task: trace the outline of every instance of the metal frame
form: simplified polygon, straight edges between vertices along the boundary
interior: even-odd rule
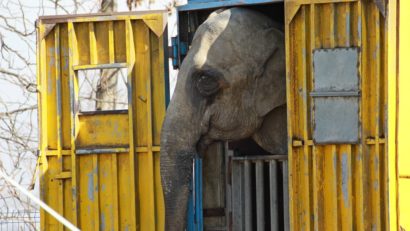
[[[168,82],[166,70],[167,65],[164,46],[167,42],[164,31],[166,23],[166,11],[157,11],[146,13],[95,14],[87,15],[52,16],[43,16],[37,21],[38,33],[38,52],[39,118],[41,129],[40,140],[41,166],[41,198],[61,214],[67,216],[70,221],[84,229],[93,229],[98,230],[109,224],[113,229],[127,228],[131,230],[138,228],[149,230],[162,230],[164,223],[164,216],[161,184],[159,174],[159,131],[169,98],[166,86]],[[80,113],[77,107],[78,95],[77,73],[81,70],[116,68],[128,68],[127,78],[128,102],[128,110],[123,110]],[[119,122],[121,126],[116,129],[126,139],[116,144],[105,144],[91,145],[92,137],[87,144],[79,143],[79,137],[87,119],[101,119],[102,114],[110,122],[116,115],[126,119]],[[63,230],[62,224],[57,224],[41,210],[41,228],[47,230],[53,227]],[[113,138],[108,134],[98,134],[97,139],[108,141]],[[139,100],[140,94],[145,94],[145,101]],[[95,129],[107,127],[95,125]],[[103,190],[110,190],[110,195],[106,194]],[[145,86],[141,86],[140,81],[144,81]],[[83,207],[88,205],[88,212]],[[111,211],[108,218],[107,209]],[[84,185],[88,178],[88,186]]]
[[[283,0],[223,0],[219,1],[215,0],[189,0],[187,5],[183,5],[178,7],[178,11],[191,11],[205,9],[209,9],[225,7],[238,6],[246,6],[260,4],[267,4],[279,2],[283,2]]]

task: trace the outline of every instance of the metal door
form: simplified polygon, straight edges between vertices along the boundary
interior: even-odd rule
[[[41,199],[83,230],[163,230],[164,222],[164,209],[159,168],[160,130],[166,107],[166,83],[164,47],[167,41],[164,31],[166,23],[166,12],[159,12],[107,15],[96,14],[92,15],[52,16],[41,17],[38,21],[38,64],[39,104],[41,172]],[[126,69],[121,78],[125,85],[125,101],[123,110],[99,110],[83,111],[82,87],[86,82],[95,83],[94,77],[82,73],[93,71],[101,78],[103,71],[109,69],[117,70]],[[42,210],[41,215],[41,230],[63,230],[63,226]]]
[[[288,108],[290,216],[291,230],[388,230],[389,224],[387,130],[387,21],[385,16],[387,12],[386,1],[378,0],[290,0],[285,2],[285,10],[287,62],[287,96]]]

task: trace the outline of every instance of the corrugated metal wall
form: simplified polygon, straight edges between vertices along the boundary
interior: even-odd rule
[[[285,1],[287,46],[287,79],[289,127],[289,153],[290,209],[292,230],[388,230],[388,205],[386,124],[387,92],[387,51],[386,21],[384,15],[384,1],[340,0],[296,0],[294,1]],[[359,49],[359,122],[358,126],[359,138],[358,143],[318,144],[313,140],[315,101],[310,94],[314,89],[313,50],[325,48],[345,48],[354,47]],[[336,128],[342,124],[334,123]]]
[[[159,169],[160,130],[166,107],[164,61],[164,39],[162,33],[166,22],[162,11],[155,14],[111,15],[110,16],[98,15],[55,17],[42,17],[38,22],[38,73],[41,139],[40,144],[41,166],[41,199],[83,230],[163,230],[164,214],[161,183]],[[116,68],[127,67],[128,110],[107,112],[81,113],[78,108],[78,72],[93,69]],[[41,217],[41,230],[63,230],[63,226],[42,210]]]

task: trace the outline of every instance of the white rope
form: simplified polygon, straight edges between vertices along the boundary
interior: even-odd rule
[[[0,177],[4,178],[6,181],[12,185],[21,192],[46,211],[71,231],[79,231],[81,230],[76,227],[70,222],[54,210],[38,198],[32,194],[27,190],[12,179],[2,171],[0,169]]]

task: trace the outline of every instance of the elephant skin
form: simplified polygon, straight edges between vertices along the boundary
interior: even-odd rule
[[[190,49],[181,66],[178,76],[176,87],[164,120],[161,136],[161,152],[160,163],[165,202],[165,231],[180,231],[185,229],[189,187],[192,176],[192,160],[195,155],[202,154],[210,144],[216,141],[232,141],[252,137],[264,150],[274,154],[287,154],[287,148],[285,69],[285,49],[283,32],[275,28],[276,23],[263,14],[247,9],[238,7],[213,12],[204,23],[199,26],[193,39]]]

